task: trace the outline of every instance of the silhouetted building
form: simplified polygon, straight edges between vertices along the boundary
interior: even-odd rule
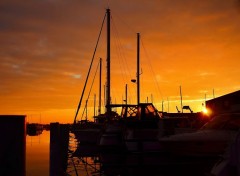
[[[211,115],[222,114],[220,113],[236,112],[240,112],[240,89],[239,91],[233,92],[216,98],[206,101],[206,108],[210,110],[211,111]]]

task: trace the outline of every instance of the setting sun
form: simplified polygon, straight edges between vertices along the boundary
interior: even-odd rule
[[[208,109],[206,108],[204,108],[203,111],[204,114],[208,114]]]

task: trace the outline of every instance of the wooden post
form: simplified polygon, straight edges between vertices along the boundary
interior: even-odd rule
[[[67,167],[68,152],[69,132],[69,127],[70,126],[57,123],[51,123],[50,126],[50,176],[61,176],[65,174]]]
[[[0,137],[1,141],[0,148],[0,175],[22,176],[26,176],[26,128],[25,115],[0,115]]]

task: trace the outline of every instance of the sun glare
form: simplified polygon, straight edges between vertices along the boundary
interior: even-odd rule
[[[208,110],[205,108],[204,107],[203,112],[204,114],[208,114]]]

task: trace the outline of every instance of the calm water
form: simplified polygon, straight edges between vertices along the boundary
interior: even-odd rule
[[[50,131],[46,131],[44,130],[42,134],[37,136],[28,136],[27,134],[26,141],[26,176],[48,176],[49,174],[49,159],[50,153],[49,155],[50,139]]]
[[[49,176],[50,152],[50,131],[48,131],[44,130],[41,135],[35,136],[28,136],[27,134],[26,141],[26,176]],[[67,174],[70,176],[76,176],[76,169],[79,176],[80,175],[99,175],[95,173],[98,171],[96,169],[100,167],[95,166],[100,164],[90,164],[94,162],[95,158],[89,157],[80,158],[76,157],[72,157],[74,158],[69,159],[68,164]],[[69,146],[69,150],[75,151],[76,147],[76,141],[73,136],[74,135],[70,134]]]
[[[108,175],[107,172],[116,172],[112,175],[153,175],[160,176],[162,175],[167,176],[166,171],[163,175],[161,169],[159,171],[158,165],[154,164],[153,160],[149,160],[149,164],[145,166],[140,164],[141,165],[126,168],[122,165],[116,164],[111,162],[109,167],[107,167],[99,163],[99,157],[69,157],[68,164],[67,174],[70,176],[82,175],[97,176],[104,176]],[[50,140],[50,131],[45,131],[44,129],[43,133],[37,136],[28,136],[27,134],[26,141],[26,176],[49,176]],[[76,149],[76,140],[72,137],[70,137],[70,150],[74,150],[74,146]],[[132,156],[128,159],[134,161],[140,157],[138,156]],[[112,155],[106,155],[107,158],[110,159],[114,156]],[[121,155],[116,155],[117,160],[121,159]],[[171,165],[166,165],[170,170],[173,169]],[[154,156],[149,156],[143,159],[150,159]],[[77,171],[78,174],[76,174],[76,169]],[[102,169],[101,174],[99,173]],[[72,134],[69,135],[72,136]],[[156,156],[153,157],[156,158]]]

